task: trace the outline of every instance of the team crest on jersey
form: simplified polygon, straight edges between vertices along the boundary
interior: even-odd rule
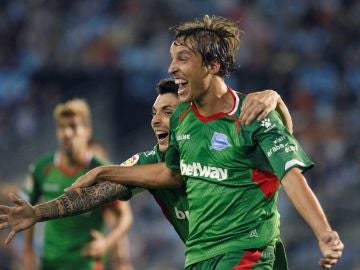
[[[120,166],[129,167],[134,165],[137,164],[137,163],[139,159],[139,155],[137,154],[134,155],[122,163],[121,162]]]
[[[222,133],[216,132],[215,131],[211,140],[211,144],[210,149],[213,149],[219,151],[223,150],[228,147],[231,147],[231,145],[228,141],[228,139],[226,135]]]

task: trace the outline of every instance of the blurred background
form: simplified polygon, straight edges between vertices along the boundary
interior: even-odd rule
[[[332,225],[341,235],[346,247],[343,257],[335,269],[360,270],[360,145],[360,2],[355,0],[325,0],[313,1],[259,0],[255,1],[207,0],[196,1],[184,0],[74,0],[70,1],[44,0],[0,0],[0,176],[2,196],[25,179],[29,163],[42,154],[57,149],[52,114],[55,104],[73,97],[85,97],[92,107],[95,138],[106,147],[113,162],[121,162],[136,152],[151,149],[155,142],[150,126],[151,108],[155,95],[154,86],[161,78],[168,77],[169,49],[172,37],[169,27],[194,17],[202,18],[204,14],[220,15],[239,21],[240,27],[244,32],[238,60],[239,68],[228,81],[230,87],[243,92],[267,89],[275,89],[280,93],[287,104],[293,117],[296,136],[316,165],[306,176],[324,208]],[[182,269],[184,257],[182,243],[165,219],[153,199],[147,193],[139,195],[131,202],[135,217],[130,236],[132,256],[136,269],[174,270]],[[301,219],[283,193],[278,203],[282,219],[282,236],[286,246],[291,269],[319,269],[317,262],[320,256],[317,241],[309,228]],[[0,270],[21,269],[18,265],[21,255],[21,234],[10,248],[0,244]],[[4,196],[0,202],[8,202]],[[3,243],[4,233],[0,237]]]

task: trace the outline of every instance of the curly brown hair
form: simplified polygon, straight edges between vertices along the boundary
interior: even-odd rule
[[[196,19],[182,23],[176,26],[169,28],[175,32],[175,44],[189,47],[193,51],[200,54],[204,65],[208,65],[217,60],[220,64],[220,69],[218,75],[222,77],[229,76],[231,71],[235,68],[235,57],[240,45],[240,35],[241,31],[235,22],[220,16],[213,16],[205,15],[202,20]]]

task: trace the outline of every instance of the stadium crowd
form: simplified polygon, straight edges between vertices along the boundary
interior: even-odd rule
[[[360,122],[358,118],[360,111],[360,3],[354,0],[292,1],[279,0],[235,1],[227,0],[219,1],[161,0],[43,1],[2,0],[0,5],[0,185],[21,185],[29,163],[38,154],[54,148],[51,111],[56,103],[68,97],[79,96],[88,99],[94,112],[95,137],[101,140],[109,150],[112,161],[120,163],[138,150],[151,149],[154,143],[149,124],[151,104],[155,95],[153,87],[158,80],[166,76],[169,62],[169,47],[171,39],[168,28],[191,17],[201,17],[205,14],[215,14],[239,20],[240,27],[244,30],[242,47],[238,59],[239,67],[228,80],[230,87],[245,92],[268,88],[275,89],[282,95],[293,117],[295,135],[315,162],[315,167],[306,174],[312,187],[318,195],[333,225],[341,234],[346,247],[342,260],[334,269],[360,269],[360,220],[359,216],[360,200],[357,195],[360,185]],[[171,231],[154,203],[146,203],[153,198],[143,194],[132,201],[135,222],[130,239],[136,269],[181,269],[183,262],[182,244],[175,233]],[[281,198],[279,204],[283,227],[283,236],[292,269],[316,269],[317,254],[311,233],[285,199]],[[1,244],[0,261],[0,270],[12,269],[10,249]],[[12,252],[18,253],[16,244]]]

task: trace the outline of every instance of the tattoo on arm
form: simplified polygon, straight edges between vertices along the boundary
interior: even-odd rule
[[[39,205],[39,212],[38,221],[44,221],[57,218],[78,215],[96,208],[117,199],[126,200],[131,197],[131,188],[123,185],[107,181],[104,181],[89,187],[76,189],[66,193],[51,201]]]

